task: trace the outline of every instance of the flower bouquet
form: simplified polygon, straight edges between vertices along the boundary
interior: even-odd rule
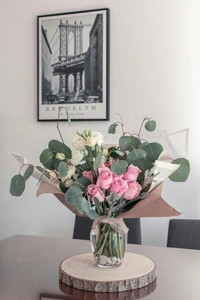
[[[150,143],[140,137],[143,126],[148,131],[154,131],[156,127],[156,122],[146,117],[142,123],[138,134],[132,134],[124,131],[124,125],[122,120],[109,126],[108,133],[115,134],[117,126],[121,125],[122,133],[118,145],[103,145],[103,135],[98,132],[93,132],[87,129],[82,132],[78,131],[72,142],[76,151],[72,151],[65,143],[60,132],[61,141],[55,140],[50,141],[47,149],[43,150],[40,156],[40,161],[43,166],[34,166],[15,154],[11,153],[21,164],[20,172],[11,179],[10,192],[13,196],[19,196],[23,193],[27,179],[34,175],[39,181],[38,195],[45,193],[52,193],[74,213],[87,216],[94,220],[91,235],[92,250],[98,265],[106,267],[115,267],[120,265],[124,257],[126,241],[127,230],[122,218],[130,218],[147,216],[172,216],[180,214],[161,198],[161,184],[167,177],[176,182],[185,182],[189,174],[190,168],[188,160],[184,158],[178,158],[174,160],[164,153],[161,144],[154,142]]]

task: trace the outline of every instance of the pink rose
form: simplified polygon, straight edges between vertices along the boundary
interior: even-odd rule
[[[83,176],[91,180],[92,184],[93,182],[93,172],[91,171],[85,171],[81,174],[83,174]]]
[[[120,195],[124,194],[125,190],[126,192],[128,188],[128,185],[126,181],[121,178],[121,176],[117,176],[115,177],[114,178],[112,184],[110,188],[110,191],[113,192],[118,193],[116,194]]]
[[[127,172],[124,173],[123,178],[124,179],[129,182],[133,181],[137,181],[136,180],[138,176],[141,171],[138,167],[133,165],[134,164],[132,164],[128,167]]]
[[[91,197],[91,201],[94,201],[94,197],[95,197],[100,201],[98,202],[103,202],[104,200],[104,196],[101,190],[97,185],[91,184],[87,187],[88,193],[90,196]]]
[[[125,199],[129,200],[133,200],[134,199],[139,195],[141,188],[140,184],[138,182],[134,181],[133,182],[129,182],[128,185],[128,190],[123,194],[125,195],[123,195]]]
[[[97,181],[97,186],[98,186],[103,189],[107,189],[110,188],[111,185],[113,180],[113,174],[109,168],[104,166],[98,169],[99,171],[99,175]]]

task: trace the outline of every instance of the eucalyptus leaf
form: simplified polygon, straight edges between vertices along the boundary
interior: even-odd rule
[[[82,197],[82,190],[76,185],[74,185],[70,187],[67,191],[65,195],[65,199],[67,203],[72,205],[76,206],[76,202],[79,201],[81,201]]]
[[[54,154],[48,149],[47,149],[43,150],[43,151],[40,155],[40,161],[43,165],[47,163],[48,161],[54,157]]]
[[[114,147],[110,147],[109,149],[108,147],[108,152],[110,156],[111,157],[115,159],[119,157],[119,154],[117,154],[117,151],[119,151],[118,148]],[[124,153],[120,151],[120,152],[124,154]]]
[[[140,142],[137,137],[131,136],[122,136],[121,138],[120,136],[119,142],[119,146],[120,150],[124,152],[127,151],[132,151],[132,150],[137,148],[139,146]]]
[[[76,185],[82,190],[80,191],[84,191],[86,190],[88,185],[91,184],[91,180],[89,178],[82,176],[83,177],[79,177],[75,182],[74,185]]]
[[[72,153],[70,148],[63,143],[62,143],[59,141],[55,140],[51,140],[48,145],[50,150],[54,153],[56,154],[58,151],[58,153],[62,153],[67,157],[65,158],[71,159],[72,157]]]
[[[96,209],[99,215],[100,215],[100,203],[98,199],[99,198],[94,197],[94,201],[96,206]]]
[[[85,198],[81,197],[81,198],[78,199],[78,198],[75,200],[76,204],[75,202],[75,206],[77,210],[80,214],[86,214],[84,213],[88,214],[89,213],[89,209],[87,201]]]
[[[52,162],[53,165],[55,170],[58,171],[59,165],[61,161],[58,159],[54,158]]]
[[[61,177],[65,177],[67,174],[68,170],[68,166],[66,162],[62,161],[61,161],[58,166],[58,173],[59,173]]]
[[[97,215],[96,211],[92,210],[90,205],[87,199],[86,199],[82,196],[82,192],[80,188],[77,186],[74,185],[68,189],[65,195],[65,200],[68,204],[72,205],[77,209],[78,213],[82,214],[86,214],[92,219],[94,219],[98,217],[98,213]]]
[[[150,162],[155,162],[155,159],[156,161],[163,150],[163,148],[159,143],[153,142],[152,143],[144,144],[146,145],[141,145],[141,148],[146,152],[148,160],[152,161]]]
[[[109,127],[108,132],[110,134],[114,134],[116,131],[116,127],[119,125],[117,123],[113,123],[115,124],[111,124]]]
[[[155,120],[148,120],[145,125],[145,128],[146,130],[151,132],[155,130],[156,126],[156,124]]]
[[[25,172],[24,172],[23,176],[25,181],[29,178],[30,178],[30,177],[32,174],[34,170],[34,166],[33,165],[29,165]]]
[[[121,175],[125,173],[126,171],[127,166],[128,168],[128,162],[124,160],[116,161],[113,160],[112,164],[111,169],[112,172],[118,175]]]
[[[19,174],[17,175],[16,175],[11,179],[10,188],[10,192],[12,196],[21,196],[25,189],[25,180],[23,176]]]
[[[101,163],[102,159],[102,152],[99,152],[93,164],[93,169],[96,170],[97,170],[97,169]]]
[[[187,179],[189,175],[190,171],[190,165],[188,160],[184,158],[179,158],[172,161],[172,164],[180,164],[180,167],[172,174],[169,177],[170,180],[176,182],[185,182]]]
[[[134,162],[138,159],[142,158],[146,158],[147,156],[145,151],[141,149],[136,149],[132,151],[127,155],[127,160],[129,165],[132,164],[134,165]]]
[[[87,214],[89,218],[93,220],[98,218],[99,216],[96,211],[91,209],[88,214]]]
[[[54,171],[55,169],[54,163],[54,159],[52,157],[48,162],[44,163],[43,164],[43,165],[46,169]]]
[[[116,150],[115,153],[120,156],[124,156],[124,152],[120,151],[121,150]]]

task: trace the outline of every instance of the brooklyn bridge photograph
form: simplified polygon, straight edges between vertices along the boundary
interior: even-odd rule
[[[103,9],[99,10],[94,10],[61,14],[38,16],[38,113],[38,121],[48,120],[52,121],[57,120],[59,105],[66,108],[72,120],[90,120],[95,119],[104,120],[108,118],[108,54],[108,9]]]

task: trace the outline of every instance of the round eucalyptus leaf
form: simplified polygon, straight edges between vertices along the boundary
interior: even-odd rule
[[[16,175],[12,178],[10,186],[10,192],[12,196],[21,196],[25,189],[25,180],[23,176],[19,174],[17,175]]]
[[[86,190],[88,185],[91,184],[91,180],[90,179],[83,176],[81,177],[80,177],[75,181],[74,185],[76,185],[83,191],[85,191]]]
[[[99,152],[93,164],[93,169],[96,170],[97,170],[97,169],[99,166],[102,160],[102,152]]]
[[[61,161],[58,166],[58,173],[59,173],[61,177],[65,177],[67,174],[68,170],[68,166],[66,162],[62,161]]]
[[[140,142],[137,137],[131,136],[122,136],[121,138],[120,136],[119,142],[119,146],[120,150],[124,152],[127,151],[132,151],[132,150],[137,148],[139,146]]]
[[[100,203],[98,199],[99,198],[94,197],[95,205],[96,205],[96,209],[99,215],[100,215]]]
[[[75,206],[76,202],[77,201],[81,201],[82,195],[82,190],[76,185],[74,185],[70,187],[67,191],[65,195],[65,200],[67,203]]]
[[[49,149],[45,149],[40,155],[40,162],[44,165],[51,160],[54,156],[54,155]]]
[[[89,218],[93,220],[98,218],[99,216],[95,210],[91,209],[88,214],[87,214]]]
[[[111,171],[114,173],[118,175],[122,175],[123,174],[126,172],[126,168],[128,167],[128,162],[124,160],[119,160],[121,161],[114,161],[112,162]]]
[[[152,143],[144,144],[146,145],[141,145],[141,148],[146,152],[148,160],[152,161],[150,162],[155,162],[155,159],[156,161],[163,150],[163,148],[159,143],[153,142]]]
[[[153,120],[148,120],[145,125],[145,128],[146,130],[151,132],[155,130],[156,126],[156,122]]]
[[[134,166],[134,163],[137,159],[142,158],[146,158],[147,156],[145,151],[141,149],[136,149],[132,151],[127,155],[127,160],[130,166],[130,164],[133,164]]]
[[[62,143],[59,141],[55,140],[51,140],[48,145],[50,150],[54,153],[62,153],[67,157],[65,158],[71,159],[72,157],[72,153],[70,148],[63,143]]]
[[[176,182],[185,182],[187,179],[189,175],[190,171],[190,165],[188,160],[184,158],[179,158],[172,161],[173,164],[180,164],[180,167],[172,174],[169,177],[170,180]]]
[[[113,125],[112,123],[109,127],[108,132],[110,134],[114,134],[116,131],[116,127],[119,125],[115,123]]]

